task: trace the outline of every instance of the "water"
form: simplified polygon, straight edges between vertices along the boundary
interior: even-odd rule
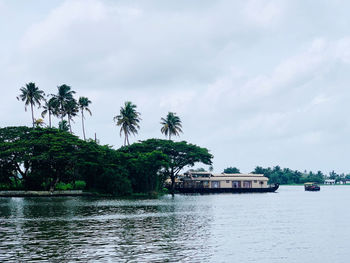
[[[350,193],[350,186],[322,186],[320,192],[305,192],[301,186],[281,186],[277,193],[253,194],[180,195],[174,197],[166,196],[151,200],[127,200],[78,197],[34,198],[0,198],[0,262],[171,262],[331,262],[350,262],[350,213],[349,209]]]

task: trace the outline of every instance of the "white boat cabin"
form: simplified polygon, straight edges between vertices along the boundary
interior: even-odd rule
[[[189,188],[268,188],[268,178],[261,174],[224,174],[226,173],[218,174],[213,174],[209,172],[186,172],[180,179],[183,188]]]

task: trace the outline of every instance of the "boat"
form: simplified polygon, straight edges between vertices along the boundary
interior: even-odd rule
[[[304,184],[304,187],[305,191],[320,191],[320,187],[317,183],[313,182],[308,182]]]
[[[219,174],[213,174],[209,172],[188,172],[183,175],[178,177],[175,184],[175,191],[182,193],[254,193],[275,192],[279,188],[279,184],[268,184],[268,178],[261,174],[229,174],[225,173]]]

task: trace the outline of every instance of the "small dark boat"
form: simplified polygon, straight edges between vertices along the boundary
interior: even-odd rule
[[[320,191],[320,187],[317,183],[311,182],[306,183],[304,185],[305,191]]]

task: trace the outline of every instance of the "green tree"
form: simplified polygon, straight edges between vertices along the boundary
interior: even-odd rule
[[[64,117],[67,115],[66,106],[68,102],[73,100],[74,99],[73,95],[75,94],[75,91],[71,90],[71,87],[65,84],[62,85],[57,87],[58,91],[56,95],[52,94],[55,105],[57,105],[57,109],[58,109],[57,113],[61,118],[61,122],[62,122]]]
[[[206,148],[202,148],[198,146],[188,143],[184,141],[180,142],[174,142],[170,140],[152,139],[147,140],[139,142],[140,143],[135,143],[128,147],[124,147],[119,150],[126,152],[132,151],[143,152],[151,152],[156,150],[161,152],[167,156],[167,160],[162,169],[162,174],[166,177],[171,179],[171,192],[174,193],[175,185],[175,179],[178,175],[178,174],[184,167],[188,166],[192,167],[199,162],[203,163],[207,165],[211,165],[213,156],[209,152]]]
[[[177,115],[176,117],[176,113],[170,112],[169,112],[166,117],[167,118],[161,118],[161,122],[160,122],[162,126],[161,131],[166,136],[168,136],[168,139],[171,140],[171,135],[178,136],[179,136],[180,131],[182,134],[182,126],[180,118]]]
[[[25,190],[54,190],[58,184],[73,184],[77,180],[85,180],[87,189],[115,195],[124,195],[129,194],[133,191],[129,177],[135,177],[130,174],[129,160],[134,159],[133,162],[138,162],[137,156],[133,157],[129,154],[116,151],[107,146],[101,146],[92,141],[84,141],[69,133],[54,129],[46,128],[8,127],[0,129],[0,183],[6,183],[8,186],[12,181],[17,181],[16,185],[23,185]],[[142,155],[138,165],[140,171],[143,163],[145,163]],[[149,158],[149,163],[156,164]]]
[[[225,169],[224,169],[223,173],[232,174],[240,174],[240,170],[238,168],[234,167],[229,167]]]
[[[45,100],[45,104],[43,106],[44,109],[41,114],[42,118],[46,118],[45,117],[47,113],[49,116],[49,125],[50,129],[52,127],[51,116],[53,115],[57,115],[58,108],[57,101],[56,102],[55,98],[51,97],[49,100]]]
[[[78,105],[77,101],[73,98],[73,99],[67,101],[65,105],[65,112],[67,116],[69,129],[70,133],[72,133],[71,122],[73,122],[73,117],[76,117],[79,111]]]
[[[90,115],[91,116],[92,114],[89,108],[89,106],[91,103],[91,101],[86,97],[79,97],[78,105],[81,112],[82,124],[83,136],[84,140],[86,140],[84,124],[84,111],[87,111]]]
[[[41,128],[31,129],[24,127],[9,127],[0,130],[0,145],[1,151],[0,158],[10,164],[13,169],[12,174],[17,177],[16,179],[22,181],[27,190],[40,190],[43,186],[48,190],[53,190],[58,182],[70,182],[74,180],[75,170],[81,149],[84,146],[78,138],[66,132],[63,132],[56,129],[45,129]]]
[[[68,122],[65,120],[61,120],[63,121],[60,121],[58,125],[58,129],[61,131],[65,131],[68,132],[69,130]]]
[[[123,132],[124,134],[124,146],[129,145],[130,145],[128,136],[131,134],[137,134],[138,132],[139,127],[140,129],[139,123],[141,119],[140,117],[140,113],[136,111],[136,105],[129,101],[127,101],[124,106],[120,110],[120,114],[114,117],[113,120],[116,121],[116,125],[121,126],[120,133],[121,137]]]
[[[25,86],[20,89],[21,94],[16,99],[21,100],[25,102],[25,111],[27,110],[27,106],[30,105],[31,109],[32,119],[32,124],[34,128],[35,122],[34,113],[33,108],[37,103],[39,108],[41,104],[41,102],[44,98],[44,92],[37,87],[34,82],[30,82],[26,84],[25,85]]]

